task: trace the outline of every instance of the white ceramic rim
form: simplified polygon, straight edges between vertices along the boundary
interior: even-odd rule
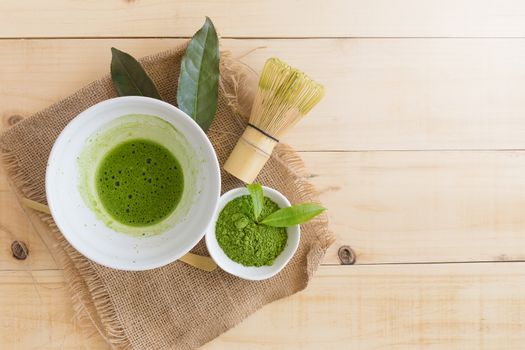
[[[244,187],[240,187],[231,190],[225,193],[220,197],[218,206],[206,233],[205,238],[209,254],[221,269],[231,274],[244,279],[253,281],[269,279],[279,273],[289,262],[295,254],[298,248],[300,241],[300,225],[295,225],[287,228],[288,239],[285,248],[277,258],[273,265],[269,266],[253,267],[247,267],[232,260],[225,254],[218,244],[215,232],[215,227],[219,214],[227,203],[236,198],[245,195],[249,195],[249,191]],[[278,204],[281,208],[291,206],[290,202],[283,194],[276,190],[262,185],[264,194]],[[298,237],[291,241],[290,237]],[[276,262],[281,258],[280,264]]]
[[[221,183],[220,166],[213,146],[204,132],[192,118],[176,107],[163,101],[147,97],[139,96],[125,96],[105,100],[94,105],[81,112],[67,124],[55,141],[51,150],[48,160],[46,171],[45,182],[46,196],[51,215],[59,230],[70,244],[83,255],[95,262],[104,266],[121,270],[132,271],[139,271],[148,270],[164,266],[175,261],[190,251],[204,236],[211,221],[201,220],[202,224],[202,230],[194,235],[190,246],[179,254],[175,254],[158,259],[151,263],[143,263],[132,266],[128,265],[115,265],[99,259],[88,251],[81,249],[77,241],[77,235],[64,229],[63,218],[58,213],[53,195],[50,187],[53,170],[56,165],[53,161],[57,151],[70,135],[68,135],[69,131],[77,129],[77,124],[81,124],[83,120],[98,109],[114,103],[128,101],[138,103],[146,103],[155,104],[170,110],[186,119],[186,121],[194,124],[197,133],[199,133],[206,147],[210,149],[213,155],[212,159],[213,165],[217,170],[217,176],[211,178],[216,180],[212,187],[216,188],[216,194],[212,197],[218,199],[212,204],[213,211],[210,211],[210,218],[212,218],[217,209],[220,197],[221,187]]]

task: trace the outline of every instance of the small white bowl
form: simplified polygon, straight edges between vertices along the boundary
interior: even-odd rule
[[[220,197],[218,207],[214,215],[205,237],[208,250],[214,261],[225,271],[231,274],[247,280],[262,280],[267,279],[275,275],[282,270],[291,259],[295,253],[298,247],[300,239],[300,226],[296,225],[287,228],[288,239],[285,248],[275,260],[273,264],[269,266],[253,267],[255,266],[248,267],[231,260],[224,252],[217,242],[215,228],[217,220],[221,212],[227,203],[238,197],[245,195],[249,195],[249,191],[245,187],[233,189],[227,192]],[[269,198],[282,208],[292,206],[285,196],[276,190],[263,186],[263,192],[265,196]]]
[[[102,265],[120,270],[145,270],[160,267],[176,260],[193,248],[203,236],[216,210],[220,194],[220,169],[215,152],[206,135],[193,119],[177,108],[163,101],[138,96],[109,99],[97,104],[82,112],[67,125],[56,140],[49,157],[46,175],[46,194],[51,213],[59,229],[70,244],[86,257]],[[177,134],[160,142],[174,154],[182,166],[184,174],[184,189],[181,200],[172,214],[156,226],[153,232],[153,226],[143,228],[135,235],[123,234],[112,222],[104,221],[101,213],[90,207],[95,201],[87,202],[80,192],[84,172],[79,164],[89,144],[95,144],[107,130],[116,130],[111,139],[107,140],[103,147],[110,149],[127,137],[154,140],[166,130],[176,130]],[[99,163],[96,159],[89,164],[93,173]],[[159,118],[134,118],[131,114],[154,116]],[[105,154],[103,150],[97,152],[99,158]],[[91,186],[94,181],[85,181]]]

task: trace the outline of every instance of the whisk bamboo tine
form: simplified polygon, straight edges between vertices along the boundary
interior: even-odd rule
[[[250,183],[254,180],[268,159],[279,139],[285,133],[309,112],[322,98],[324,94],[324,88],[297,69],[291,67],[277,58],[271,58],[266,61],[259,81],[258,88],[253,104],[248,126],[225,164],[224,169],[243,181]]]

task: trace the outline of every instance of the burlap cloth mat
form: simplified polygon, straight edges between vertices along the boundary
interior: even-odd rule
[[[237,324],[249,315],[266,304],[295,293],[305,288],[333,239],[328,229],[326,215],[321,216],[302,226],[300,246],[295,256],[284,270],[271,279],[256,282],[243,280],[218,269],[211,273],[202,271],[178,261],[161,268],[142,272],[119,271],[99,265],[87,259],[70,246],[57,229],[49,215],[40,215],[53,231],[59,248],[57,253],[63,262],[65,276],[80,323],[91,322],[114,349],[191,349],[201,346]],[[46,203],[44,181],[47,159],[55,139],[70,120],[83,110],[99,102],[116,96],[116,92],[108,75],[83,88],[74,94],[8,129],[0,138],[0,147],[9,176],[22,195],[39,202]],[[208,134],[222,166],[244,128],[254,94],[254,80],[246,68],[224,52],[221,61],[221,83],[217,114]],[[290,147],[280,144],[256,181],[279,190],[293,203],[318,200],[315,190],[306,180],[307,175],[302,161]],[[172,50],[145,58],[141,62],[157,86],[164,100],[176,105],[176,93],[180,62],[185,45]],[[244,185],[238,180],[222,171],[222,192]],[[207,255],[205,244],[202,240],[191,252]]]

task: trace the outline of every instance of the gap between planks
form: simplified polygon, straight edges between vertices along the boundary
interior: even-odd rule
[[[407,262],[385,263],[367,263],[348,265],[332,263],[321,263],[320,266],[330,268],[337,268],[350,269],[359,267],[364,266],[362,267],[370,266],[374,267],[389,266],[408,266],[412,265],[416,266],[421,265],[462,265],[485,264],[507,264],[524,263],[525,260],[509,260],[505,261],[455,261],[445,262],[447,261],[439,262]],[[49,272],[64,271],[63,268],[31,268],[22,270],[18,269],[4,269],[0,268],[0,272]]]
[[[395,40],[404,39],[409,40],[413,39],[416,40],[420,39],[431,40],[435,39],[438,40],[442,39],[453,40],[474,40],[478,39],[485,40],[512,39],[525,39],[525,36],[505,36],[495,37],[487,36],[483,37],[469,36],[450,37],[442,36],[430,36],[426,37],[410,36],[373,36],[369,37],[365,36],[321,36],[317,37],[313,36],[293,37],[269,37],[257,36],[249,37],[227,36],[221,36],[220,39],[229,40],[287,40],[331,40],[338,39],[361,40]],[[166,39],[183,39],[187,40],[191,38],[191,36],[106,36],[70,36],[60,37],[56,36],[52,37],[40,37],[30,36],[26,37],[22,36],[18,37],[14,36],[15,37],[0,37],[0,41],[5,40],[106,40],[119,40]]]

